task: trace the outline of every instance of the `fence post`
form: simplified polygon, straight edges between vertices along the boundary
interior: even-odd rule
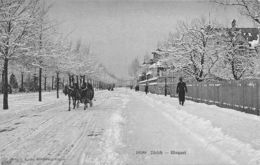
[[[198,93],[199,90],[199,86],[197,82],[195,83],[196,87],[196,99],[197,103],[199,99],[199,91]]]
[[[189,91],[188,91],[192,101],[194,101],[194,87],[192,83],[188,85],[190,85],[190,87]],[[192,89],[192,94],[191,92]]]
[[[259,80],[256,80],[256,112],[258,116],[260,115],[259,112]]]
[[[218,89],[219,91],[218,97],[218,101],[221,107],[222,106],[223,108],[223,100],[222,96],[223,88],[226,84],[226,82],[221,82],[221,84]]]
[[[164,92],[166,97],[167,95],[167,77],[165,75],[165,91]]]
[[[199,98],[198,91],[198,87],[199,89],[197,82],[194,83],[194,84],[196,88],[195,89],[195,95],[196,97],[195,98],[197,103]]]
[[[200,82],[199,85],[199,97],[200,95],[199,99],[200,97],[200,103],[202,103],[202,82]]]
[[[216,93],[215,82],[213,82],[212,89],[213,87],[212,93],[213,91],[213,104],[216,104]]]
[[[232,99],[232,103],[231,101],[232,105],[231,106],[233,110],[235,106],[234,105],[234,86],[235,84],[233,80],[231,80],[231,89]]]
[[[242,83],[242,94],[243,98],[242,96],[243,100],[242,110],[245,111],[245,103],[244,99],[245,99],[244,95],[245,91],[244,92],[245,84],[244,80],[245,82],[245,80],[243,78]]]
[[[251,83],[254,85],[252,86],[251,87],[251,108],[250,109],[255,113],[253,114],[257,114],[257,110],[254,111],[254,108],[256,108],[255,103],[254,105],[255,101],[256,97],[255,99],[256,86],[255,81],[254,83],[253,79]]]
[[[206,103],[209,104],[210,104],[209,93],[209,87],[210,89],[209,84],[207,81],[206,86],[206,90],[207,88],[206,95]]]

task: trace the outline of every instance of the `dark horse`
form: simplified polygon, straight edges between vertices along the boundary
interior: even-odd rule
[[[89,103],[92,108],[93,104],[92,100],[94,96],[94,91],[92,85],[88,83],[89,84],[83,83],[83,84],[80,90],[77,83],[74,83],[73,87],[70,87],[67,85],[66,84],[63,91],[65,95],[68,95],[69,99],[69,110],[70,112],[70,107],[71,101],[70,103],[70,98],[72,98],[73,102],[73,108],[74,110],[77,105],[77,109],[79,106],[79,102],[84,103],[84,110],[88,107],[87,104]]]
[[[90,105],[91,108],[93,106],[93,102],[92,102],[94,95],[94,91],[92,85],[89,83],[85,84],[87,83],[83,83],[83,84],[81,88],[81,102],[84,103],[84,111],[88,106],[88,102]]]
[[[73,87],[68,86],[70,85],[65,85],[63,92],[66,95],[64,96],[68,95],[69,99],[69,110],[70,112],[70,108],[71,100],[70,100],[72,97],[73,104],[73,108],[74,110],[77,104],[77,108],[79,107],[80,99],[81,99],[80,90],[76,82],[75,84],[74,82]]]

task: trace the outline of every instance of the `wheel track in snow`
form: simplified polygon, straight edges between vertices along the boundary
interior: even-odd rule
[[[69,143],[64,146],[59,146],[55,140],[56,135],[55,132],[60,130],[64,124],[65,123],[67,123],[66,128],[68,125],[72,125],[77,122],[78,121],[83,121],[79,119],[82,117],[77,114],[73,114],[67,118],[69,119],[59,122],[56,126],[55,124],[55,128],[48,132],[42,132],[42,134],[46,135],[42,139],[43,142],[49,145],[45,151],[45,152],[40,151],[36,153],[34,153],[38,156],[42,155],[42,157],[48,157],[48,155],[52,157],[59,158],[63,159],[65,157],[60,153],[66,152],[71,150],[75,145],[72,144],[76,143],[73,141]],[[44,163],[44,162],[40,164],[51,164],[48,162]],[[88,124],[87,123],[85,127],[87,127]],[[74,120],[69,120],[72,118]],[[47,141],[44,140],[47,139]],[[73,116],[78,116],[76,117]],[[70,126],[72,127],[74,126]]]
[[[63,161],[59,162],[55,161],[51,163],[52,165],[57,164],[70,164],[70,162],[79,161],[81,154],[82,153],[88,148],[94,145],[95,145],[95,143],[89,133],[93,134],[94,133],[100,132],[101,128],[97,127],[96,115],[95,113],[91,113],[85,117],[83,121],[85,120],[89,121],[88,124],[85,124],[83,129],[80,131],[82,131],[80,135],[73,141],[65,147],[64,147],[61,149],[58,150],[61,152],[55,153],[55,157],[56,156],[64,158],[66,157],[67,158]],[[101,99],[102,104],[106,104],[108,103],[107,99],[103,99],[102,101]],[[95,111],[95,110],[98,106],[91,110]],[[50,164],[46,162],[45,164]],[[74,145],[73,146],[73,147],[70,146]],[[86,139],[88,140],[83,140]]]
[[[33,99],[37,98],[38,94],[39,93],[18,93],[20,94],[15,95],[17,94],[10,94],[12,95],[9,95],[13,97],[9,97],[9,101],[13,101],[20,100],[20,99],[25,97],[27,99]],[[52,95],[55,93],[53,92],[49,92],[51,93],[45,92],[43,93],[43,97],[49,97],[47,96]]]
[[[27,124],[29,118],[35,115],[39,115],[46,118],[39,118],[39,121],[37,125],[33,127],[33,130],[25,128],[26,130],[22,137],[24,139],[16,139],[4,146],[5,152],[2,150],[0,154],[4,154],[7,152],[8,156],[11,156],[15,158],[15,156],[23,156],[30,158],[34,155],[38,157],[50,157],[65,158],[65,161],[60,161],[32,162],[38,164],[61,164],[73,161],[79,161],[83,152],[90,151],[89,147],[95,148],[97,146],[99,137],[96,137],[96,135],[90,135],[101,131],[101,137],[102,135],[102,129],[100,129],[104,127],[96,124],[104,118],[103,114],[111,114],[106,110],[115,109],[114,105],[111,109],[110,101],[115,102],[115,100],[110,97],[111,93],[103,97],[99,100],[94,108],[90,108],[92,112],[88,113],[88,108],[85,112],[80,107],[80,112],[74,112],[76,111],[69,112],[62,107],[68,107],[61,102],[57,107],[57,103],[42,106],[40,110],[25,119]],[[56,140],[67,135],[64,133],[69,133],[66,128],[72,129],[75,125],[80,133],[79,133],[78,137],[72,137],[72,142],[71,139],[58,142]],[[62,113],[63,117],[56,117]],[[31,124],[35,121],[31,118]],[[31,111],[26,113],[36,112],[37,111]],[[106,107],[101,110],[99,109],[102,107]],[[86,115],[82,118],[82,114]],[[12,123],[10,121],[6,125]],[[100,113],[102,117],[100,117]],[[18,118],[12,119],[14,120]]]
[[[16,145],[15,143],[16,141],[12,144],[20,147],[14,151],[11,152],[11,155],[17,155],[17,152],[19,155],[19,151],[22,150],[26,146],[31,149],[29,146],[34,144],[35,143],[37,144],[38,143],[34,142],[35,139],[42,140],[43,142],[49,144],[47,143],[51,141],[47,141],[51,139],[55,136],[54,128],[55,130],[59,130],[61,124],[62,125],[65,121],[65,123],[69,121],[71,118],[71,116],[67,116],[67,118],[65,119],[60,118],[58,119],[60,120],[56,121],[55,116],[54,116],[44,120],[39,126],[41,127],[39,128],[31,134],[27,134],[29,135],[22,141],[18,141]],[[52,120],[59,123],[54,123],[50,121]],[[32,141],[33,143],[27,143],[25,142],[30,142]],[[23,145],[18,145],[21,144]],[[36,153],[38,152],[33,152]],[[41,150],[40,152],[42,152]],[[54,124],[56,125],[53,125]]]
[[[42,121],[38,126],[39,128],[35,130],[31,133],[30,131],[27,135],[28,136],[23,136],[23,140],[21,141],[16,140],[9,143],[2,147],[0,147],[4,149],[2,151],[11,146],[16,146],[29,140],[30,139],[37,139],[37,136],[41,136],[40,137],[43,135],[47,136],[48,135],[52,135],[52,137],[46,138],[44,139],[48,139],[51,140],[45,143],[50,143],[52,142],[51,138],[55,136],[53,132],[52,134],[54,128],[53,127],[51,120],[55,120],[55,116],[52,116]],[[89,124],[84,125],[84,131],[79,138],[78,138],[66,147],[63,149],[58,149],[62,154],[59,155],[67,155],[66,153],[67,151],[70,152],[70,146],[75,143],[74,147],[71,148],[73,148],[79,144],[82,139],[87,136],[88,129],[90,124],[92,125],[91,128],[95,128],[95,124],[91,124],[94,120],[93,115],[88,123]],[[81,116],[76,117],[78,118],[72,117],[76,115],[77,116],[75,113],[68,116],[66,120],[62,120],[58,123],[55,124],[55,129],[58,130],[60,129],[60,126],[58,125],[62,125],[70,121],[72,122],[71,118],[72,119],[74,119],[72,125],[76,123],[74,122],[81,121],[83,120],[80,120]],[[10,154],[12,155],[18,152],[20,150],[18,149],[19,150],[15,151],[12,153]],[[53,150],[54,154],[56,151]],[[89,119],[89,117],[85,118],[88,119]],[[88,115],[86,112],[86,116]],[[70,114],[70,112],[67,113]],[[43,124],[48,124],[46,125]],[[43,126],[41,127],[42,124]]]
[[[81,134],[73,141],[72,141],[66,145],[59,148],[55,147],[55,150],[53,150],[50,152],[47,153],[55,157],[64,158],[66,157],[65,161],[67,158],[68,153],[73,152],[71,151],[76,149],[73,149],[77,147],[79,142],[81,141],[83,136],[86,135],[86,128],[89,128],[89,124],[90,126],[92,122],[93,123],[94,118],[91,116],[90,118],[88,114],[86,114],[88,120],[89,117],[90,121],[89,119],[86,125],[84,122],[80,122],[81,125],[84,124],[83,132],[81,129]],[[75,121],[80,121],[78,118],[73,122],[71,127],[74,127],[73,124],[79,124]],[[55,162],[50,163],[48,162],[42,164],[58,164],[61,162],[57,162],[53,161]],[[83,121],[86,120],[85,118]]]
[[[96,123],[95,123],[93,118],[92,117],[92,122],[89,123],[89,125],[85,125],[83,130],[81,134],[78,138],[79,139],[77,139],[71,143],[71,144],[75,145],[69,150],[64,150],[67,152],[62,152],[61,154],[65,157],[67,158],[65,159],[72,161],[70,160],[75,159],[77,160],[77,155],[76,157],[77,152],[83,152],[81,151],[85,149],[84,148],[89,144],[87,143],[91,143],[91,141],[85,141],[83,140],[84,138],[89,139],[88,137],[88,133],[90,128],[95,129],[96,125]],[[63,163],[67,164],[64,162],[63,162]]]
[[[46,119],[43,119],[42,122],[37,125],[36,129],[35,130],[34,128],[32,132],[27,132],[26,131],[27,135],[23,135],[22,137],[24,140],[22,141],[25,141],[31,137],[32,137],[37,134],[41,132],[41,130],[48,126],[47,124],[46,126],[42,128],[43,125],[52,119],[56,117],[55,116],[51,116]],[[0,147],[2,152],[5,148],[10,147],[10,146],[15,144],[16,143],[18,144],[22,142],[18,142],[17,139],[9,143],[4,146],[2,146]],[[54,107],[50,109],[45,111],[40,111],[42,112],[46,112],[51,110],[56,109],[59,107],[65,106],[62,104],[61,103],[58,107]],[[9,122],[13,121],[20,118],[16,118],[14,119],[13,119],[8,122],[5,123],[11,123]],[[49,104],[48,107],[50,106]],[[51,105],[53,105],[52,103]],[[37,114],[39,114],[38,112]]]
[[[36,115],[37,115],[41,112],[45,112],[51,110],[52,110],[59,107],[64,106],[64,101],[59,101],[61,102],[50,103],[46,105],[41,105],[33,107],[33,109],[28,111],[24,110],[21,110],[23,111],[17,113],[13,118],[6,121],[0,123],[0,125],[7,124],[14,121],[14,120],[18,120],[22,118],[27,117],[30,115],[30,111],[31,112],[36,114],[31,114],[31,116]],[[36,112],[38,113],[35,113]]]
[[[101,124],[104,116],[106,116],[108,120],[110,118],[112,114],[110,113],[111,111],[108,113],[105,108],[101,115],[100,113],[97,118],[96,117],[93,121],[91,126],[87,126],[84,128],[84,132],[80,138],[75,142],[75,146],[66,156],[69,161],[65,161],[60,163],[61,164],[66,164],[70,165],[73,162],[79,164],[84,164],[86,160],[86,153],[89,160],[93,159],[91,157],[94,151],[95,154],[99,153],[100,156],[102,151],[98,146],[101,144],[101,141],[103,145],[103,137],[105,132],[105,126]],[[102,103],[103,107],[108,107],[107,105],[111,106],[111,103],[107,100],[109,99],[104,99]],[[108,98],[114,103],[114,102],[120,100],[117,98],[112,97]],[[114,109],[116,109],[118,105],[113,104],[114,106],[109,108],[109,110]],[[91,131],[92,136],[89,137],[88,132]],[[84,139],[88,139],[89,140],[84,140]],[[94,150],[90,150],[93,149],[94,147]],[[106,115],[110,114],[109,115],[109,116]],[[96,149],[99,148],[98,150]]]

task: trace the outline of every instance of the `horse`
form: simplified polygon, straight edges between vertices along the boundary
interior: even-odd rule
[[[73,86],[73,87],[68,86],[70,85],[65,85],[64,88],[63,93],[66,95],[64,96],[68,95],[69,101],[69,112],[70,110],[70,106],[71,102],[70,98],[72,98],[73,104],[73,108],[74,110],[77,104],[77,108],[79,107],[80,99],[81,99],[80,90],[78,87],[79,86],[75,83]]]
[[[94,91],[92,85],[89,83],[85,84],[87,83],[83,83],[81,90],[81,102],[84,103],[84,109],[85,111],[88,106],[88,102],[89,103],[91,108],[93,105],[92,98],[93,100],[94,95]]]

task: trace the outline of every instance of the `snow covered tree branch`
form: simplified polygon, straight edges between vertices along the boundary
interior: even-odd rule
[[[42,57],[46,54],[46,45],[44,45],[43,39],[42,35],[45,30],[44,28],[43,21],[44,17],[48,11],[41,0],[1,0],[0,3],[0,58],[4,63],[4,84],[4,89],[8,89],[7,88],[8,84],[8,65],[9,61],[19,61],[21,58],[23,62],[30,62],[31,64],[35,63],[39,66],[38,59]],[[4,109],[8,109],[8,91],[6,90],[4,92]],[[24,60],[28,58],[30,60]]]
[[[256,52],[254,49],[250,49],[249,45],[247,41],[239,40],[239,38],[242,34],[241,35],[241,31],[237,31],[233,29],[223,29],[221,46],[222,44],[222,50],[220,53],[223,55],[222,62],[225,66],[225,67],[229,68],[228,70],[232,75],[233,79],[238,80],[240,80],[243,76],[247,74],[248,75],[253,74],[254,66],[255,66],[254,62],[256,59]]]
[[[214,0],[212,1],[218,4],[224,5],[237,6],[241,14],[249,18],[254,22],[259,25],[260,25],[260,1],[258,0]]]
[[[219,35],[214,25],[210,25],[206,23],[205,19],[201,18],[202,19],[195,19],[189,24],[184,22],[180,22],[178,28],[179,37],[174,40],[170,40],[172,41],[171,46],[171,56],[174,60],[177,67],[183,69],[187,73],[192,76],[198,81],[202,81],[207,78],[212,74],[211,72],[212,68],[214,68],[216,64],[219,59],[219,54],[217,53],[219,49],[217,42]]]

